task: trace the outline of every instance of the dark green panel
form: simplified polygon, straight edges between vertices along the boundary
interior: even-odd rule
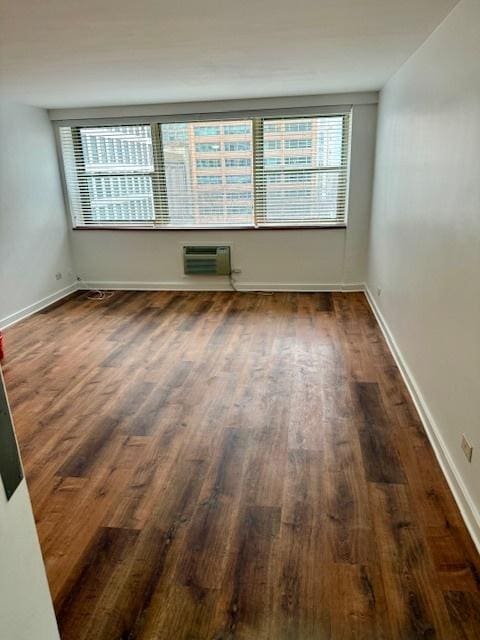
[[[23,473],[10,414],[7,401],[3,378],[0,381],[0,474],[8,501],[12,496],[21,481],[23,477]]]

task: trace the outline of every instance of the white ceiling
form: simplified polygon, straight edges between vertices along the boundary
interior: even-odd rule
[[[0,21],[0,73],[1,93],[16,101],[47,107],[93,106],[347,92],[379,89],[404,61],[426,38],[456,4],[454,0],[135,0],[1,0]]]

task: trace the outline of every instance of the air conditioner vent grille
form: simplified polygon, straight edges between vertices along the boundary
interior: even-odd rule
[[[206,246],[198,245],[183,246],[184,274],[189,275],[229,275],[231,271],[230,260],[230,247],[223,245],[210,245]]]

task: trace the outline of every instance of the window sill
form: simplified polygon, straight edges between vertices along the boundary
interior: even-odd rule
[[[160,228],[139,227],[101,226],[72,227],[72,231],[115,231],[128,232],[132,231],[151,232],[177,232],[181,231],[186,232],[204,232],[227,231],[266,231],[283,230],[287,231],[312,230],[346,229],[346,224],[330,225],[301,225],[297,226],[287,225],[276,225],[256,227],[257,226],[227,226],[205,227],[176,227],[172,226]]]

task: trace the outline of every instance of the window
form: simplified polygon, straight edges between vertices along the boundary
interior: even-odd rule
[[[227,184],[247,184],[251,183],[251,177],[250,175],[246,175],[240,174],[242,175],[228,175],[226,176],[226,180]]]
[[[250,132],[249,125],[243,124],[241,125],[225,125],[223,130],[225,135],[231,135],[248,134],[249,136]]]
[[[222,182],[222,176],[216,175],[198,175],[197,180],[198,184],[221,184]]]
[[[282,164],[282,158],[278,156],[266,156],[264,159],[264,165],[267,166],[276,166]]]
[[[203,153],[220,152],[220,143],[198,143],[195,145],[197,153],[198,152]]]
[[[155,212],[152,182],[154,170],[152,139],[150,126],[116,126],[114,127],[88,127],[72,130],[68,146],[64,151],[71,160],[65,163],[65,171],[76,226],[81,223],[86,225],[119,224],[124,226],[132,222],[148,223],[154,220]],[[80,210],[82,214],[80,219],[74,214]]]
[[[251,199],[253,194],[249,191],[231,191],[233,192],[228,192],[225,194],[227,200],[244,200]]]
[[[187,124],[185,123],[176,123],[170,126],[168,137],[169,137],[169,142],[180,141],[185,141],[188,135]]]
[[[311,138],[305,138],[301,139],[285,139],[285,149],[295,149],[312,148],[312,142]]]
[[[195,136],[216,136],[220,135],[220,127],[218,126],[195,126]]]
[[[284,164],[287,165],[307,165],[311,164],[312,160],[312,156],[287,156],[284,160]]]
[[[206,202],[208,203],[212,202],[223,201],[225,195],[221,192],[216,191],[216,192],[202,190],[202,191],[198,193],[198,202],[202,203]]]
[[[251,159],[249,158],[226,158],[225,161],[225,167],[247,167],[251,166]]]
[[[245,217],[243,216],[248,215],[249,211],[250,210],[248,206],[227,206],[227,214],[231,216],[240,216]]]
[[[267,133],[278,132],[281,130],[281,126],[279,123],[269,122],[265,122],[264,125],[264,132]]]
[[[296,132],[311,131],[312,126],[312,122],[306,119],[295,122],[285,123],[285,130],[288,134],[288,132]]]
[[[139,227],[146,228],[247,226],[336,226],[345,224],[347,206],[350,114],[254,118],[204,123],[194,122],[88,126],[59,126],[59,133],[68,198],[74,227]],[[230,141],[222,139],[224,135],[237,136]],[[211,140],[199,141],[199,136],[209,136]]]
[[[197,159],[196,164],[197,168],[219,168],[221,165],[221,160],[219,159]]]
[[[252,223],[253,214],[252,157],[247,157],[250,163],[245,166],[228,165],[225,161],[226,155],[222,144],[216,140],[206,143],[196,142],[193,132],[182,145],[168,143],[170,124],[160,124],[160,129],[166,177],[166,205],[169,226],[192,227],[242,225],[247,226]],[[231,189],[230,180],[234,175],[251,185],[246,188],[250,193],[248,211],[243,217],[239,215],[233,217],[227,209],[226,198]],[[226,126],[233,127],[241,127],[247,142],[251,146],[252,128],[251,120],[245,121],[215,122],[209,123],[209,127],[219,131],[219,139]],[[181,159],[185,181],[181,184],[170,184],[169,179],[171,168],[171,159],[175,155]],[[206,172],[191,170],[192,163],[198,169],[218,168],[211,176]],[[198,123],[190,125],[193,129],[198,127]],[[205,160],[213,163],[207,166]],[[203,155],[208,151],[208,156]]]
[[[266,140],[265,143],[265,150],[276,150],[281,149],[282,145],[282,141],[280,140]]]
[[[245,142],[241,141],[243,142],[228,142],[224,143],[224,148],[226,152],[246,151],[250,151],[251,146],[250,142],[245,141]]]
[[[220,206],[201,206],[200,209],[200,215],[205,217],[216,216],[221,214],[223,210],[224,209]]]
[[[345,223],[348,183],[349,115],[322,116],[288,119],[271,119],[268,128],[264,122],[262,139],[256,140],[256,216],[259,224],[267,225],[296,225],[336,224]],[[278,157],[270,157],[262,152],[267,146],[272,131],[277,138],[281,130],[284,149],[298,148],[302,141],[302,148],[311,148],[310,155],[281,156],[278,163]],[[298,132],[308,132],[308,147],[298,136]],[[295,185],[296,191],[288,192],[289,185]]]

